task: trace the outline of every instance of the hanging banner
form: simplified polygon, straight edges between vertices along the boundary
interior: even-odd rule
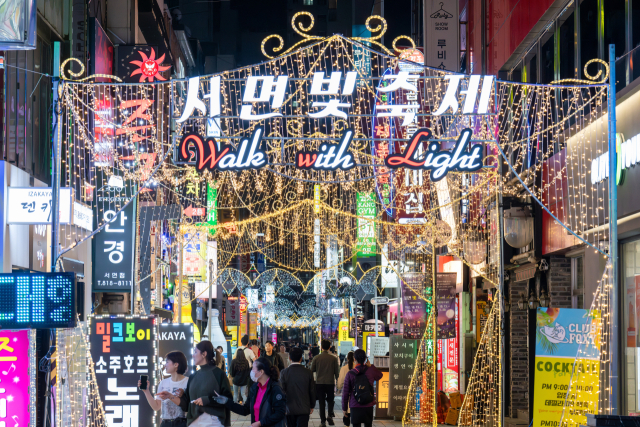
[[[481,340],[482,334],[488,318],[488,314],[485,312],[485,308],[487,305],[487,301],[476,301],[476,341],[478,344]]]
[[[23,330],[0,330],[0,382],[0,426],[15,426],[19,425],[30,426],[35,426],[35,396],[31,396],[30,389],[35,390],[35,331]]]
[[[376,229],[374,221],[377,215],[376,198],[374,192],[360,193],[356,193],[356,214],[358,217],[357,222],[358,226],[357,233],[357,244],[356,242],[357,257],[362,257],[375,256],[376,252]]]
[[[581,309],[538,308],[537,312],[534,396],[533,427],[559,426],[562,418],[562,425],[568,427],[576,427],[587,424],[586,414],[597,413],[598,407],[600,364],[600,347],[599,336],[600,312]],[[562,417],[565,400],[570,406],[570,410],[565,411],[564,420]]]
[[[122,211],[118,213],[120,209],[131,197],[133,190],[128,186],[111,186],[112,178],[108,182],[100,174],[97,180],[102,183],[96,193],[98,203],[94,209],[95,228],[104,223],[109,222],[107,226],[95,235],[92,240],[93,272],[93,292],[131,292],[135,268],[136,200],[132,200]]]
[[[199,231],[195,229],[183,230],[184,247],[183,245],[183,272],[184,276],[199,277],[206,280],[207,274],[207,251],[208,253],[207,237],[208,233],[203,231]]]
[[[459,35],[460,31],[459,24],[459,5],[458,0],[426,0],[425,4],[427,21],[426,24],[427,30],[426,65],[456,72],[460,71],[459,61],[460,53]]]
[[[194,347],[194,333],[193,329],[194,325],[191,323],[162,323],[159,325],[158,340],[158,365],[163,371],[163,376],[170,376],[164,371],[165,357],[169,352],[176,351],[180,351],[186,356],[188,368],[184,375],[189,376],[195,372],[195,368],[192,356]]]
[[[238,297],[228,297],[226,303],[226,314],[225,318],[227,327],[238,326],[239,322],[239,318]]]
[[[417,341],[412,339],[408,340],[399,335],[391,335],[390,340],[389,353],[390,357],[389,380],[389,401],[388,416],[403,416],[408,392],[413,376],[417,354]]]
[[[423,286],[423,273],[404,273],[402,276],[402,286],[403,294],[402,298],[403,304],[403,337],[406,339],[421,339],[424,333],[426,326],[426,304],[424,300],[415,293],[414,289],[421,289]]]
[[[253,312],[249,313],[248,312],[249,328],[249,339],[254,340],[258,338],[257,335],[257,314],[259,313]]]
[[[438,272],[436,276],[436,304],[438,312],[437,323],[437,339],[449,339],[456,337],[455,322],[456,298],[456,291],[457,273],[444,273]]]
[[[104,406],[104,412],[107,425],[133,427],[154,425],[154,411],[147,403],[143,393],[139,391],[137,385],[141,375],[148,375],[148,389],[154,394],[157,385],[155,356],[157,352],[156,343],[158,333],[154,317],[115,317],[97,316],[89,318],[90,350],[95,369],[95,376],[99,391],[99,396]]]

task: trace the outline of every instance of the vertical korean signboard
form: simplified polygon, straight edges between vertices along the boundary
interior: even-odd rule
[[[120,208],[130,199],[132,190],[127,187],[114,187],[105,184],[97,194],[97,202],[94,217],[96,221],[95,228],[104,223],[109,223],[92,239],[93,249],[93,292],[131,292],[134,274],[135,260],[134,251],[136,218],[136,203],[134,199],[119,213]],[[102,181],[100,176],[97,181]]]
[[[376,233],[374,220],[377,214],[375,193],[371,192],[360,192],[356,194],[356,211],[358,227],[357,232],[357,256],[362,257],[375,256],[376,252]]]
[[[35,374],[30,376],[30,367],[34,363],[35,345],[35,331],[25,330],[0,330],[0,382],[0,426],[16,426],[20,425],[29,426],[31,417],[35,417],[35,396],[32,402],[30,392],[30,386],[35,390]]]
[[[427,39],[426,52],[427,61],[425,65],[451,71],[458,72],[459,68],[460,47],[459,40],[459,5],[458,0],[426,0],[425,4],[426,10],[427,28],[426,41]]]
[[[412,339],[405,339],[400,335],[392,335],[390,339],[389,356],[390,354],[389,387],[389,397],[388,416],[400,416],[404,415],[405,405],[410,384],[413,376],[417,354],[417,341]]]
[[[155,361],[157,354],[156,342],[157,329],[154,318],[132,317],[134,318],[96,316],[90,320],[90,349],[95,369],[95,375],[101,401],[103,402],[107,425],[129,427],[154,426],[154,412],[137,386],[140,375],[148,375],[148,388],[154,393],[157,385],[155,379]]]
[[[598,408],[600,361],[600,312],[581,309],[573,309],[539,308],[537,312],[534,399],[534,410],[533,427],[559,426],[561,419],[564,427],[576,427],[587,424],[586,413],[597,414]],[[562,418],[565,401],[569,407]]]

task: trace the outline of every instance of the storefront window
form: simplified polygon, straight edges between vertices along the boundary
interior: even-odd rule
[[[598,58],[598,26],[597,22],[598,10],[598,0],[584,0],[580,5],[580,63],[581,61],[579,72],[581,78],[583,77],[582,73],[585,65],[590,59]]]
[[[554,67],[554,39],[552,27],[545,36],[542,37],[540,54],[541,58],[541,68],[540,83],[549,83],[555,80]]]
[[[625,13],[625,0],[608,0],[603,2],[604,14],[604,43],[605,51],[602,58],[609,61],[609,44],[615,44],[616,48],[616,57],[621,56],[626,50],[626,45],[625,40],[626,36]],[[616,90],[620,90],[626,86],[626,65],[627,61],[616,61]]]
[[[625,388],[623,395],[627,395],[626,408],[625,415],[640,412],[640,399],[638,379],[640,375],[640,342],[638,338],[638,327],[640,319],[640,240],[622,244],[622,278],[624,286],[623,323],[623,337],[626,335],[626,355],[624,379]],[[621,343],[624,347],[625,339]]]
[[[561,79],[571,78],[575,78],[575,42],[574,35],[575,27],[574,11],[567,11],[559,20],[559,49],[560,53],[559,58],[559,70]]]

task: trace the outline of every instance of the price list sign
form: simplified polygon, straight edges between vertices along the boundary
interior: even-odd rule
[[[405,339],[400,335],[391,335],[390,340],[389,354],[390,356],[389,379],[389,399],[388,416],[403,416],[404,412],[407,396],[415,368],[417,353],[417,341],[412,339]]]
[[[140,375],[148,375],[148,388],[154,393],[156,385],[157,329],[154,317],[118,317],[96,316],[90,319],[90,350],[101,401],[103,402],[106,421],[108,426],[133,427],[147,427],[156,426],[154,412],[137,386]]]

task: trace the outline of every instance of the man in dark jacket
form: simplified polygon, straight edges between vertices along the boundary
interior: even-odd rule
[[[307,427],[316,402],[316,390],[312,372],[301,365],[303,354],[303,350],[297,347],[292,349],[290,353],[291,365],[282,372],[280,379],[281,386],[287,397],[287,427]]]
[[[267,341],[265,345],[265,353],[261,357],[266,358],[270,362],[272,366],[276,366],[281,373],[285,368],[284,363],[281,356],[276,352],[273,344],[271,341]]]
[[[330,426],[334,426],[333,417],[335,417],[334,410],[335,386],[336,382],[339,377],[340,370],[338,358],[328,351],[332,345],[328,340],[322,340],[322,353],[312,359],[311,371],[317,373],[316,386],[317,397],[320,404],[320,416],[321,422],[320,427],[326,427],[326,421]],[[328,401],[328,418],[325,412],[325,406]]]

